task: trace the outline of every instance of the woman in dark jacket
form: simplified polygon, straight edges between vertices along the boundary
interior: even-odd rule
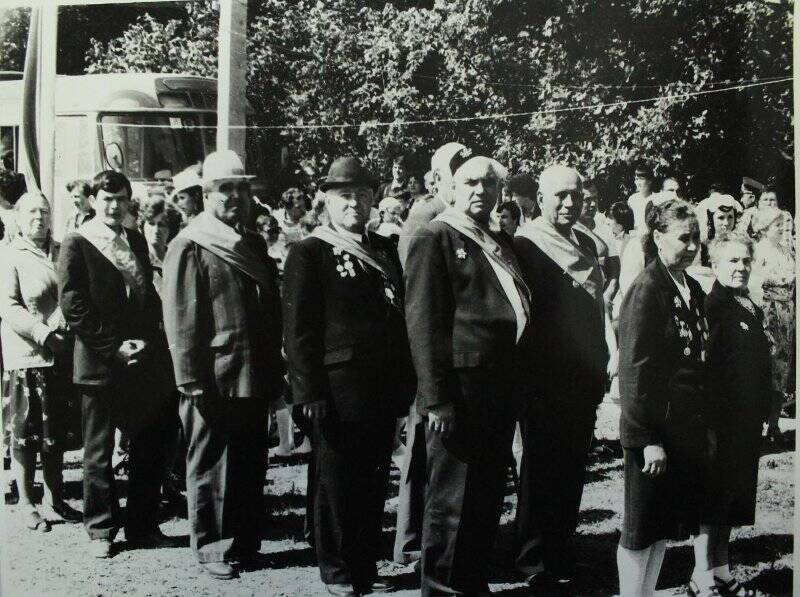
[[[625,500],[623,527],[618,553],[621,596],[646,596],[654,594],[667,539],[684,538],[697,531],[706,497],[703,487],[708,473],[708,454],[714,438],[708,426],[713,419],[705,388],[708,330],[704,315],[704,296],[698,283],[684,273],[700,249],[699,227],[691,205],[681,200],[669,200],[649,210],[647,218],[650,235],[644,244],[649,263],[628,290],[622,304],[619,329],[620,362],[619,369],[622,410],[620,429],[624,452]],[[707,535],[701,532],[695,541],[696,566],[689,592],[693,595],[717,595],[707,558]]]
[[[745,235],[727,233],[717,237],[709,246],[709,254],[716,281],[705,302],[710,329],[709,360],[709,389],[719,414],[717,430],[718,448],[713,470],[713,497],[703,521],[712,524],[709,542],[710,558],[718,591],[723,595],[747,596],[755,594],[737,582],[729,570],[728,550],[731,526],[754,525],[759,455],[763,423],[769,414],[771,399],[771,367],[770,344],[764,328],[763,313],[748,296],[748,283],[752,266],[753,245]]]

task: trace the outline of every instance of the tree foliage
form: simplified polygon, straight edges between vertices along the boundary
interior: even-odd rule
[[[323,162],[342,152],[364,155],[375,170],[383,170],[390,156],[402,150],[419,155],[421,168],[434,147],[454,139],[498,157],[513,169],[536,172],[555,159],[571,162],[587,173],[609,181],[609,194],[620,195],[632,158],[651,159],[660,171],[674,170],[690,178],[690,190],[698,196],[712,178],[732,182],[743,173],[759,177],[792,170],[792,86],[787,83],[687,98],[670,96],[717,89],[731,83],[791,75],[791,8],[757,0],[437,0],[429,2],[353,2],[349,0],[265,0],[250,3],[248,19],[249,100],[256,110],[255,122],[264,125],[352,124],[357,126],[327,129],[261,130],[250,135],[273,147],[289,145],[296,156]],[[165,20],[143,15],[120,36],[107,42],[93,40],[86,55],[88,72],[142,71],[187,72],[215,77],[217,17],[210,1],[186,3],[183,17]],[[527,114],[522,116],[408,125],[380,123]]]

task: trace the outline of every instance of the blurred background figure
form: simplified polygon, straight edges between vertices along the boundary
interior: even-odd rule
[[[409,190],[409,163],[407,156],[403,155],[398,155],[392,160],[391,175],[392,177],[390,181],[381,184],[374,199],[374,205],[377,206],[382,198],[403,196],[407,195]]]
[[[181,228],[182,222],[182,216],[177,207],[160,197],[146,199],[140,206],[137,223],[137,227],[144,236],[148,246],[149,254],[153,270],[153,282],[156,290],[160,295],[163,276],[163,262],[169,242],[177,235]]]
[[[16,228],[15,221],[16,215],[13,207],[16,202],[26,191],[26,183],[23,175],[10,170],[0,170],[0,222],[4,227],[4,234],[2,240],[0,240],[0,245],[5,245],[10,243],[16,235]]]
[[[63,452],[81,448],[81,418],[80,403],[71,382],[72,364],[72,342],[58,304],[58,290],[55,266],[50,258],[50,209],[48,201],[40,194],[26,193],[15,205],[18,234],[6,250],[0,264],[0,340],[2,344],[5,370],[2,376],[2,400],[9,403],[8,419],[4,422],[11,430],[11,450],[25,524],[31,530],[46,532],[51,528],[46,519],[80,522],[83,515],[69,506],[63,499]],[[38,452],[41,456],[44,485],[44,519],[34,505],[33,485]]]
[[[750,225],[756,242],[750,288],[754,298],[764,314],[764,324],[772,342],[772,377],[773,401],[768,422],[767,436],[770,442],[779,443],[782,438],[778,422],[782,407],[787,398],[786,393],[794,390],[789,387],[790,368],[795,340],[795,316],[794,303],[796,290],[795,261],[794,254],[784,246],[783,212],[776,207],[766,206],[757,209]]]
[[[515,201],[506,201],[500,205],[498,209],[499,215],[499,221],[500,229],[510,237],[513,238],[520,224],[521,214],[521,210]]]
[[[64,233],[65,235],[78,229],[82,224],[91,219],[95,215],[90,203],[91,191],[91,187],[88,181],[80,179],[76,179],[67,183],[66,187],[73,205],[73,208],[68,216]]]
[[[634,170],[634,183],[637,191],[628,198],[628,204],[634,212],[634,227],[641,236],[647,232],[645,220],[645,211],[650,197],[653,193],[653,185],[654,179],[652,167],[644,161],[641,160],[636,163]]]
[[[429,196],[432,193],[427,192],[425,180],[422,175],[415,171],[414,173],[410,174],[408,180],[408,188],[405,200],[405,211],[408,212],[416,200]]]
[[[404,203],[401,199],[393,197],[386,197],[380,201],[378,206],[379,218],[374,230],[377,234],[392,239],[396,244],[399,240],[406,211]]]
[[[306,236],[302,221],[307,212],[311,207],[310,201],[302,190],[296,187],[292,187],[287,189],[283,192],[279,201],[279,207],[272,214],[278,222],[282,232],[284,242],[287,248],[292,244],[300,240]]]
[[[172,181],[174,186],[171,197],[172,201],[182,214],[184,227],[198,214],[203,211],[203,198],[201,182],[199,174],[200,169],[199,165],[194,165],[185,169],[174,176]]]

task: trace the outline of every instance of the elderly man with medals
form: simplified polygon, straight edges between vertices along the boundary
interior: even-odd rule
[[[536,340],[528,345],[525,363],[531,377],[526,385],[525,408],[522,424],[524,448],[521,473],[521,492],[517,518],[520,549],[517,564],[531,586],[550,596],[566,586],[570,573],[570,554],[568,543],[576,528],[589,447],[595,423],[596,409],[603,397],[608,356],[604,333],[603,278],[592,239],[572,228],[582,211],[582,180],[575,169],[556,164],[545,169],[540,176],[538,200],[542,216],[519,227],[514,245],[524,277],[532,289],[532,327]]]
[[[285,264],[283,293],[285,350],[287,355],[292,404],[310,421],[313,431],[314,459],[313,497],[315,546],[321,579],[332,595],[352,595],[390,590],[391,585],[377,577],[381,522],[387,488],[396,419],[406,413],[414,394],[414,377],[405,325],[400,259],[392,241],[364,230],[372,203],[372,177],[355,157],[335,159],[322,186],[330,221],[291,247]]]
[[[530,315],[530,295],[509,243],[489,230],[490,215],[499,193],[501,168],[493,158],[463,156],[452,161],[454,204],[418,231],[411,240],[406,265],[406,318],[418,382],[416,400],[421,413],[427,420],[428,485],[426,489],[421,562],[423,595],[472,595],[488,593],[487,559],[499,521],[517,412],[515,390],[520,365],[518,358]]]
[[[282,332],[277,267],[268,254],[267,244],[259,235],[245,228],[251,203],[249,179],[237,154],[229,150],[209,153],[204,162],[202,179],[206,209],[195,217],[171,243],[165,258],[162,291],[166,327],[180,399],[180,415],[187,443],[187,490],[191,547],[199,563],[210,577],[223,580],[237,577],[239,567],[258,564],[262,518],[264,513],[263,490],[267,466],[267,430],[269,402],[282,394],[284,365],[281,353]]]

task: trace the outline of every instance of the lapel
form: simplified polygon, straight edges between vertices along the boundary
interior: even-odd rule
[[[749,327],[748,329],[753,329],[753,326],[759,330],[763,329],[763,317],[761,311],[758,306],[753,303],[755,313],[751,313],[748,309],[741,305],[735,298],[732,292],[717,281],[715,281],[710,294],[717,303],[724,306],[725,312],[730,314],[730,318],[741,322],[745,322]]]

